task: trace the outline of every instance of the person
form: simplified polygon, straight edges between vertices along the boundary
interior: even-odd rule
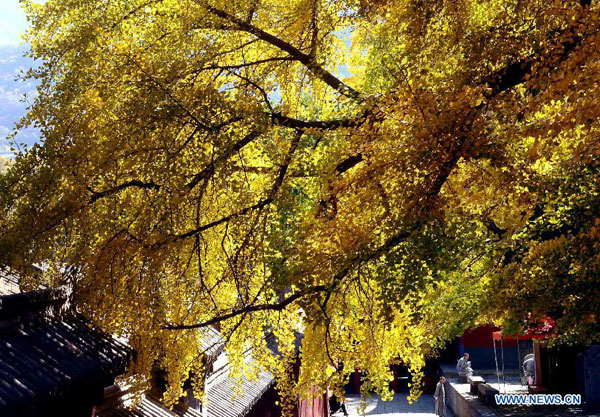
[[[339,398],[334,395],[332,395],[329,400],[330,410],[330,415],[332,415],[339,410],[341,410],[345,417],[348,417],[348,414],[345,402],[345,400]]]
[[[473,375],[473,371],[471,367],[471,363],[469,360],[469,354],[465,352],[462,358],[458,360],[457,367],[458,376],[467,378],[465,377],[471,376]]]
[[[535,364],[534,355],[530,354],[525,357],[525,359],[523,363],[523,368],[526,378],[527,376],[527,381],[528,385],[535,385]]]
[[[342,400],[340,404],[340,408],[342,411],[345,417],[348,417],[349,415],[347,411],[345,400]]]
[[[445,405],[446,397],[444,383],[445,385],[446,379],[444,376],[441,376],[439,381],[436,386],[436,389],[434,394],[435,408],[435,412],[436,416],[446,417],[445,410],[446,406]]]

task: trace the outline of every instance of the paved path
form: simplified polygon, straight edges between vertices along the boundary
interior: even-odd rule
[[[434,403],[432,395],[422,395],[417,403],[409,404],[406,398],[406,394],[397,393],[392,401],[383,401],[378,397],[374,395],[367,399],[367,405],[364,413],[359,413],[358,409],[360,405],[360,395],[349,395],[346,402],[348,411],[350,417],[366,416],[397,417],[401,416],[412,417],[435,417],[434,410]],[[446,417],[454,417],[451,412],[447,407]],[[339,411],[334,414],[335,417],[340,417],[344,415]]]

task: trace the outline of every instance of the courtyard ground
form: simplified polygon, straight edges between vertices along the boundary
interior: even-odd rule
[[[368,399],[364,413],[359,412],[360,400],[360,395],[352,394],[348,395],[347,402],[348,413],[350,417],[367,416],[392,416],[396,417],[400,416],[413,417],[435,417],[434,410],[434,401],[432,395],[422,395],[417,403],[409,404],[407,400],[407,394],[397,393],[392,401],[383,401],[378,397],[374,395]],[[446,413],[446,417],[453,417],[452,413],[447,406]],[[343,416],[343,412],[339,411],[333,414],[337,417]]]

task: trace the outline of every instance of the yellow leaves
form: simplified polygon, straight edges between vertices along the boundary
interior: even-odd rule
[[[274,373],[288,409],[296,395],[307,396],[328,388],[340,390],[354,368],[364,373],[364,387],[389,398],[389,364],[401,361],[415,374],[410,400],[417,398],[423,358],[476,319],[484,289],[494,287],[493,273],[509,258],[539,204],[557,198],[555,186],[598,161],[598,80],[597,50],[584,45],[555,62],[560,40],[546,37],[573,20],[565,5],[534,1],[526,8],[500,1],[416,2],[362,2],[358,11],[343,2],[281,1],[212,2],[236,18],[238,22],[209,15],[205,2],[168,0],[161,2],[80,1],[75,8],[60,0],[49,0],[42,8],[30,5],[34,26],[30,36],[35,56],[46,58],[39,98],[28,120],[44,127],[45,144],[16,162],[2,179],[2,241],[5,259],[83,266],[77,294],[82,310],[104,328],[128,336],[140,354],[131,372],[141,386],[158,360],[169,372],[168,403],[175,403],[190,372],[202,374],[197,333],[164,330],[163,325],[199,323],[249,307],[274,304],[313,285],[331,285],[331,293],[313,292],[279,309],[249,311],[221,322],[234,375],[257,375],[258,367],[246,363],[242,353],[251,348],[260,365]],[[529,269],[520,276],[516,255],[506,269],[522,279],[549,274],[534,258],[555,260],[571,243],[560,238],[529,247],[523,258]],[[295,355],[294,342],[298,330],[305,330],[299,383],[289,377]],[[343,96],[334,84],[344,64],[353,75],[341,81],[361,91],[359,101]],[[322,120],[320,127],[295,130],[274,122],[273,113],[295,119],[298,125]],[[283,357],[275,359],[265,343],[265,332],[274,338]],[[541,288],[542,280],[511,288],[518,295]],[[581,229],[590,240],[598,237],[599,219]],[[566,219],[563,212],[539,221],[556,228]],[[330,120],[348,121],[351,127],[325,127]],[[43,278],[51,284],[61,280],[56,269]],[[573,262],[570,272],[585,272],[585,264]],[[240,20],[273,36],[239,26]],[[350,33],[352,45],[348,52],[343,38]],[[193,389],[201,396],[200,378]],[[564,198],[569,208],[574,198]]]

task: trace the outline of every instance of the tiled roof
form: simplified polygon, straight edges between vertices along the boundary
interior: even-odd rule
[[[256,380],[251,380],[244,374],[241,379],[241,392],[236,396],[238,388],[238,379],[229,377],[230,366],[227,364],[208,377],[206,385],[207,411],[208,417],[242,417],[246,415],[264,394],[273,384],[274,380],[272,374],[264,370],[260,371]],[[246,354],[246,363],[251,366],[255,362],[248,351]]]
[[[19,277],[7,268],[0,268],[0,296],[3,295],[15,294],[21,292],[19,285]]]
[[[84,318],[73,313],[60,315],[59,311],[64,301],[59,291],[48,289],[19,294],[18,277],[6,270],[0,270],[0,360],[0,415],[17,415],[27,407],[40,408],[52,398],[84,389],[87,383],[103,386],[111,385],[114,377],[124,372],[130,353],[129,347],[110,336],[94,330]],[[200,344],[206,355],[208,362],[213,363],[218,358],[222,364],[206,379],[207,417],[244,417],[274,383],[273,375],[264,370],[260,371],[257,379],[250,380],[245,374],[241,379],[241,392],[238,379],[229,377],[230,368],[224,352],[225,342],[219,331],[210,326],[200,331]],[[122,405],[103,409],[97,414],[101,417],[201,417],[201,413],[191,408],[184,412],[170,410],[145,394],[134,410]],[[274,355],[279,355],[277,344],[272,340],[266,340]],[[247,350],[245,359],[250,368],[255,364],[251,352]],[[301,337],[300,333],[294,342],[298,353]]]
[[[210,363],[214,363],[217,358],[221,366],[208,376],[206,383],[207,413],[208,417],[244,417],[273,383],[273,378],[269,372],[260,372],[257,380],[250,381],[247,377],[241,378],[243,394],[234,399],[237,388],[237,379],[230,379],[228,373],[230,368],[223,350],[225,342],[219,331],[211,327],[200,330],[200,345],[207,356]],[[140,403],[133,409],[129,409],[125,406],[111,407],[98,413],[98,417],[202,417],[201,412],[189,407],[184,413],[177,409],[170,410],[148,395],[144,395]],[[248,351],[245,359],[248,364],[252,363],[252,359]],[[127,404],[128,400],[123,398],[120,404]]]
[[[254,405],[258,402],[265,393],[274,383],[274,379],[271,373],[265,370],[260,371],[257,379],[250,380],[245,374],[241,379],[241,393],[236,396],[239,380],[229,376],[230,367],[225,359],[224,365],[208,376],[206,383],[207,411],[208,417],[242,417],[249,413]],[[281,356],[273,335],[267,336],[267,345],[275,356]],[[294,341],[295,353],[298,354],[303,336],[301,332],[296,332]],[[245,362],[251,369],[256,363],[251,354],[251,349],[245,352]],[[220,355],[227,355],[223,353]]]
[[[184,412],[170,410],[159,402],[151,398],[145,394],[135,408],[129,409],[127,406],[115,407],[97,414],[98,417],[203,417],[201,412],[190,408]]]
[[[225,341],[219,331],[209,326],[205,328],[200,330],[199,339],[200,346],[201,348],[207,356],[207,362],[212,363],[219,355],[223,350],[225,345]]]
[[[36,415],[55,404],[57,400],[90,393],[93,389],[111,384],[114,377],[124,372],[130,353],[129,347],[112,337],[93,328],[90,323],[74,312],[60,312],[64,301],[59,291],[49,289],[0,296],[0,416]]]

